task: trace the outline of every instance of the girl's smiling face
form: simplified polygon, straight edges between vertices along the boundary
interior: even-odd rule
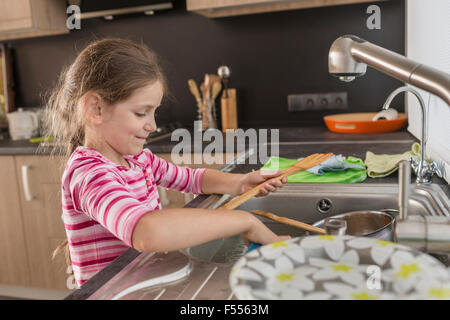
[[[112,159],[111,160],[123,159],[122,155],[136,155],[141,152],[149,134],[157,129],[155,121],[155,111],[159,106],[163,97],[163,87],[159,80],[149,85],[135,90],[131,96],[124,100],[107,107],[100,126],[101,134],[105,143],[102,147],[109,150],[98,150],[108,154]]]

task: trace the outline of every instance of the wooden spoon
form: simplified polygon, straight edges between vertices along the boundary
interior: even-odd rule
[[[199,89],[196,83],[193,79],[188,79],[188,84],[190,91],[193,95],[194,96],[199,107],[201,107],[201,96],[199,90]]]
[[[206,87],[205,82],[202,82],[200,86],[200,91],[201,89],[203,98],[201,106],[202,122],[202,130],[206,130],[208,127],[208,122],[206,106],[206,97],[208,94],[208,90]]]
[[[229,202],[220,207],[219,209],[227,209],[232,210],[244,203],[253,197],[259,194],[260,190],[264,187],[265,184],[269,183],[274,180],[278,180],[280,181],[284,178],[299,172],[304,171],[317,165],[324,161],[333,155],[333,153],[321,154],[316,153],[309,156],[295,163],[283,171],[284,172],[280,175],[267,181],[265,181],[248,191],[237,197],[233,199]]]
[[[205,88],[206,96],[203,97],[206,98],[208,101],[211,97],[211,90],[213,82],[209,74],[205,74],[204,79]]]
[[[210,128],[216,128],[215,122],[213,118],[212,111],[212,105],[213,101],[211,99],[211,93],[213,85],[213,81],[210,75],[209,74],[205,74],[204,82],[205,86],[204,104],[205,108],[206,118],[208,123],[207,127]]]
[[[213,74],[209,74],[210,79],[212,82],[214,86],[214,83],[218,83],[217,82],[221,84],[221,82],[222,82],[220,77],[217,75]]]
[[[195,98],[196,102],[197,102],[198,114],[198,119],[201,119],[202,115],[203,106],[201,97],[198,86],[197,86],[196,82],[192,79],[188,79],[188,84],[190,91]]]
[[[284,217],[281,217],[269,212],[261,210],[252,210],[251,213],[267,218],[271,220],[296,227],[305,230],[325,235],[327,234],[325,229],[319,228],[302,222]]]
[[[215,101],[215,100],[219,94],[222,88],[221,82],[220,81],[218,82],[213,82],[212,89],[212,100]]]

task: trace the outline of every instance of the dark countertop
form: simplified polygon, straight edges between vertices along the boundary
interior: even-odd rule
[[[279,148],[279,156],[289,158],[296,158],[319,152],[331,152],[345,156],[352,156],[364,159],[367,151],[371,151],[377,154],[398,154],[410,150],[412,144],[417,140],[409,133],[405,129],[401,131],[381,134],[345,134],[329,132],[325,127],[306,127],[302,128],[279,128],[279,144],[275,143]],[[70,294],[66,299],[86,299],[127,265],[137,257],[140,253],[133,249],[129,249],[123,254],[94,276],[79,289]],[[38,145],[25,141],[0,140],[0,155],[13,154],[35,154]],[[170,153],[173,147],[180,142],[172,141],[168,137],[146,145],[153,153]],[[364,183],[397,183],[398,175],[395,173],[387,177],[374,179],[368,177]],[[233,173],[245,173],[261,167],[261,163],[252,164],[244,163],[232,170]],[[188,207],[196,207],[209,196],[201,194],[185,206]],[[435,177],[432,182],[440,185],[449,197],[450,189],[447,183],[442,179]],[[203,148],[210,142],[204,142]],[[192,152],[196,151],[192,147]],[[48,153],[52,150],[47,149]]]
[[[310,143],[313,141],[320,141],[325,142],[340,141],[341,144],[367,141],[368,146],[374,141],[387,141],[387,146],[386,153],[393,151],[396,153],[395,147],[391,148],[388,146],[392,146],[397,142],[411,145],[415,138],[405,130],[394,132],[378,134],[352,134],[334,133],[329,131],[324,127],[319,126],[315,127],[291,128],[267,129],[269,135],[266,142],[271,142],[271,136],[272,130],[279,130],[279,141],[284,144],[289,145],[289,143],[299,142]],[[27,140],[14,141],[10,139],[0,137],[0,155],[36,155],[39,143],[32,143]],[[171,141],[171,137],[167,137],[156,141],[151,141],[144,146],[149,149],[154,153],[170,153],[175,146],[183,140]],[[202,150],[212,142],[203,140],[204,136],[199,136],[202,141]],[[41,154],[50,154],[53,148],[43,148]],[[187,130],[192,137],[191,146],[194,139],[194,134],[192,129]],[[197,152],[192,146],[191,151]],[[223,146],[226,146],[224,137]]]

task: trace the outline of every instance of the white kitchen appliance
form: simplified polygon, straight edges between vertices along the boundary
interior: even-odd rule
[[[30,111],[25,111],[21,108],[14,112],[7,113],[7,117],[9,126],[9,133],[12,140],[21,140],[28,139],[38,134],[39,122],[37,113]]]

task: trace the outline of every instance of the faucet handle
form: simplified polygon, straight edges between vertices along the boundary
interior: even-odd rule
[[[441,167],[437,161],[432,161],[430,164],[430,170],[438,176],[438,177],[443,178],[443,173],[441,169]]]
[[[418,169],[420,161],[420,158],[416,156],[411,156],[409,159],[410,164],[415,173],[417,174]]]
[[[420,164],[420,159],[417,157],[411,157],[410,162],[413,169],[417,177],[416,182],[421,183],[427,184],[431,183],[432,176],[435,174],[442,179],[443,176],[443,172],[440,165],[435,161],[430,161],[424,160],[421,167]]]

